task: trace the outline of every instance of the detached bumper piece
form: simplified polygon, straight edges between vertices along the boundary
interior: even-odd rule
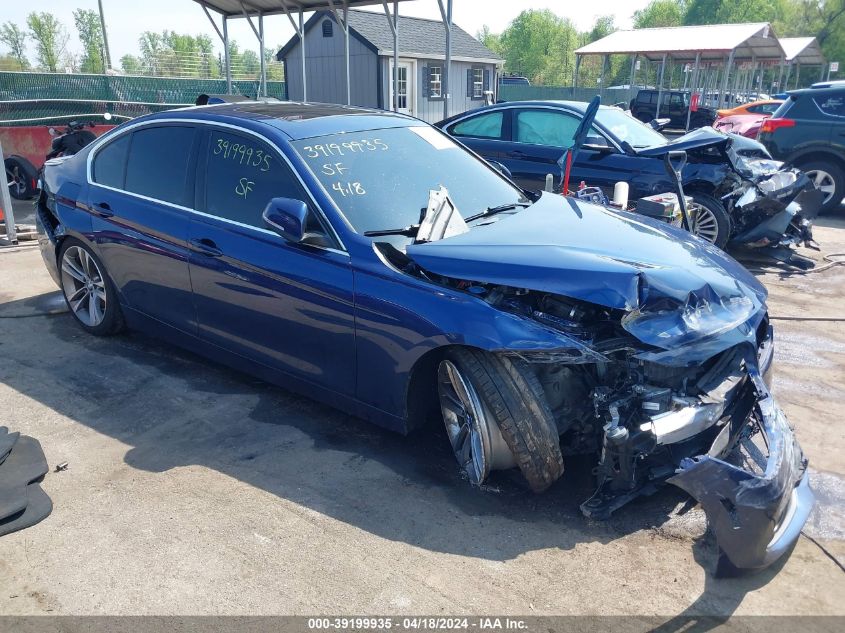
[[[7,427],[0,427],[0,536],[34,525],[48,516],[52,510],[52,502],[39,485],[48,470],[48,465],[39,442],[33,438],[14,433],[9,433]]]
[[[750,422],[737,420],[738,425],[728,424],[716,438],[708,454],[682,460],[678,472],[667,481],[685,490],[699,502],[704,510],[720,551],[716,576],[729,576],[766,567],[788,552],[798,537],[813,507],[814,496],[809,486],[807,463],[782,411],[778,408],[755,367],[748,373],[758,397]],[[749,439],[749,431],[758,431],[768,450],[765,466],[759,473],[719,459],[740,441]]]

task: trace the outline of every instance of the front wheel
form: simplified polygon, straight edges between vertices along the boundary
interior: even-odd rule
[[[61,246],[58,259],[62,289],[67,305],[74,317],[84,330],[94,335],[103,336],[114,334],[123,329],[123,319],[115,288],[108,276],[102,263],[86,244],[73,238],[67,238]]]
[[[34,167],[26,160],[16,156],[11,156],[4,161],[7,180],[10,194],[13,198],[21,200],[27,200],[33,198],[37,191],[37,173]]]
[[[693,199],[693,203],[688,210],[690,222],[690,232],[700,238],[712,243],[720,248],[724,249],[729,240],[731,231],[731,222],[729,214],[722,203],[717,199],[710,195],[698,192],[694,192],[690,194]]]
[[[458,349],[451,351],[438,367],[437,383],[441,410],[453,453],[472,483],[481,484],[491,471],[518,466],[532,490],[540,493],[560,477],[563,471],[563,462],[556,425],[537,377],[525,362],[515,358],[490,354],[479,350]]]

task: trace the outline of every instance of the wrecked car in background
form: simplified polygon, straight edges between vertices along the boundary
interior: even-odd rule
[[[518,467],[533,490],[542,492],[562,476],[566,457],[582,453],[595,456],[596,491],[581,507],[588,517],[605,518],[635,497],[669,481],[700,500],[721,547],[724,567],[747,569],[767,566],[794,543],[813,503],[804,456],[768,388],[774,341],[761,285],[724,252],[686,232],[637,216],[554,195],[527,193],[438,130],[406,116],[341,106],[261,102],[218,105],[155,114],[120,126],[73,157],[47,164],[37,214],[42,255],[80,327],[95,335],[113,334],[125,326],[142,330],[405,434],[438,418],[460,468],[470,482],[481,485],[493,471]]]
[[[706,126],[671,141],[658,132],[616,107],[600,106],[584,145],[580,147],[571,169],[571,182],[599,187],[610,197],[617,182],[628,182],[630,210],[636,210],[637,199],[676,190],[664,167],[663,158],[670,151],[687,151],[688,160],[683,172],[683,190],[693,199],[689,209],[692,233],[723,248],[733,245],[779,248],[812,243],[811,224],[821,207],[817,196],[797,196],[816,187],[798,171],[774,162],[761,143],[735,135],[726,135]],[[558,162],[563,152],[572,145],[575,132],[586,112],[588,104],[579,102],[549,101],[499,104],[469,111],[435,124],[487,159],[501,163],[519,186],[531,190],[545,189],[547,173],[553,175],[555,192],[560,190],[561,172]],[[754,188],[759,195],[758,200],[740,199],[748,188]],[[786,259],[790,254],[779,251],[779,259]],[[784,182],[793,178],[794,182],[787,186]]]

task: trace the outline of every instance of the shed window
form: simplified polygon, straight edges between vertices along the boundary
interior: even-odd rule
[[[478,99],[483,97],[484,83],[484,69],[479,67],[472,69],[472,98]]]
[[[436,65],[429,66],[429,94],[430,98],[442,98],[442,66]]]
[[[333,37],[333,21],[327,19],[322,22],[322,31],[323,37]]]

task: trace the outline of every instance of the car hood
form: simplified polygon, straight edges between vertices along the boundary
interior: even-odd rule
[[[663,145],[659,145],[637,150],[637,155],[651,157],[662,156],[669,151],[685,151],[712,146],[722,146],[727,147],[730,137],[710,127],[701,127],[670,141]]]
[[[445,277],[547,292],[627,312],[623,325],[640,340],[667,349],[736,327],[760,313],[766,299],[766,289],[740,265],[718,248],[682,230],[630,213],[617,211],[546,192],[534,205],[510,215],[494,216],[497,220],[448,239],[406,246],[406,254],[423,269]]]

